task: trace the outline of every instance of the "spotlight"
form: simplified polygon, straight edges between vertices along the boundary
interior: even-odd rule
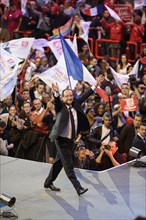
[[[136,167],[146,167],[146,162],[145,162],[141,160],[142,158],[140,157],[144,156],[144,155],[140,149],[133,147],[131,147],[129,151],[129,154],[132,158],[137,159],[135,161],[131,163],[131,166]]]
[[[14,206],[15,202],[16,202],[16,198],[12,196],[5,193],[1,193],[3,194],[0,194],[0,203],[10,207]]]
[[[140,149],[133,147],[131,147],[129,151],[129,155],[132,157],[137,159],[142,157],[143,155],[142,151]]]

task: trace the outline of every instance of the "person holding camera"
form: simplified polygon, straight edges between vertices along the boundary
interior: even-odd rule
[[[74,167],[76,168],[85,169],[92,170],[96,170],[95,154],[93,152],[86,148],[84,147],[86,146],[82,145],[79,144],[76,148],[74,154],[75,157],[74,162]]]
[[[115,141],[110,141],[109,144],[106,145],[102,144],[100,148],[100,152],[96,159],[97,166],[99,171],[100,171],[114,167],[119,165],[125,162],[126,162],[124,157],[122,156],[124,155],[119,154],[118,149],[118,147]]]

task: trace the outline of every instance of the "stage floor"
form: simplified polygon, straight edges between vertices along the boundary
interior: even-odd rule
[[[61,188],[61,192],[53,192],[48,190],[44,190],[43,185],[44,181],[47,176],[51,166],[50,164],[30,161],[3,156],[0,156],[0,161],[1,165],[0,172],[0,192],[9,194],[16,197],[15,209],[18,215],[18,220],[63,220],[80,219],[84,220],[88,219],[95,220],[133,220],[138,216],[146,217],[146,168],[139,168],[131,167],[130,164],[125,164],[113,169],[103,172],[99,172],[77,169],[75,171],[79,180],[83,187],[89,188],[89,191],[83,195],[79,197],[70,182],[67,178],[63,169],[54,184],[56,186]],[[145,162],[146,158],[144,158]]]

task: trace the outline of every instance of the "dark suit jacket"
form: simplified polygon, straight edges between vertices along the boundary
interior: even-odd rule
[[[137,134],[134,139],[132,145],[132,146],[141,150],[144,156],[145,154],[146,156],[146,143],[144,143],[143,139]]]
[[[92,149],[99,149],[101,145],[102,128],[102,126],[95,128],[92,133],[91,133],[86,137],[86,141],[87,140],[89,145],[92,145]],[[110,140],[112,140],[113,136],[113,130],[111,126],[110,128],[111,132],[110,132],[109,136],[110,134]]]
[[[132,147],[132,143],[135,136],[135,130],[133,122],[132,124],[128,125],[125,126],[122,130],[119,137],[119,142],[118,144],[119,148],[119,152],[122,153],[127,153],[127,154],[129,153],[129,149]]]
[[[49,137],[50,137],[50,140],[53,141],[59,136],[60,136],[62,132],[66,127],[68,123],[69,117],[69,112],[65,104],[61,101],[60,96],[58,97],[53,97],[56,99],[54,100],[55,104],[56,116],[56,120]],[[77,111],[78,123],[77,132],[84,132],[89,130],[90,128],[88,120],[81,106],[81,105],[90,95],[94,93],[94,92],[91,88],[88,90],[81,96],[77,99],[74,98],[72,105],[75,110]]]

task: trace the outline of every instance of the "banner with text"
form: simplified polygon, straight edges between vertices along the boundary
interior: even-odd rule
[[[131,22],[132,20],[132,6],[130,5],[119,4],[115,4],[114,7],[114,11],[118,14],[122,21],[127,22]]]

